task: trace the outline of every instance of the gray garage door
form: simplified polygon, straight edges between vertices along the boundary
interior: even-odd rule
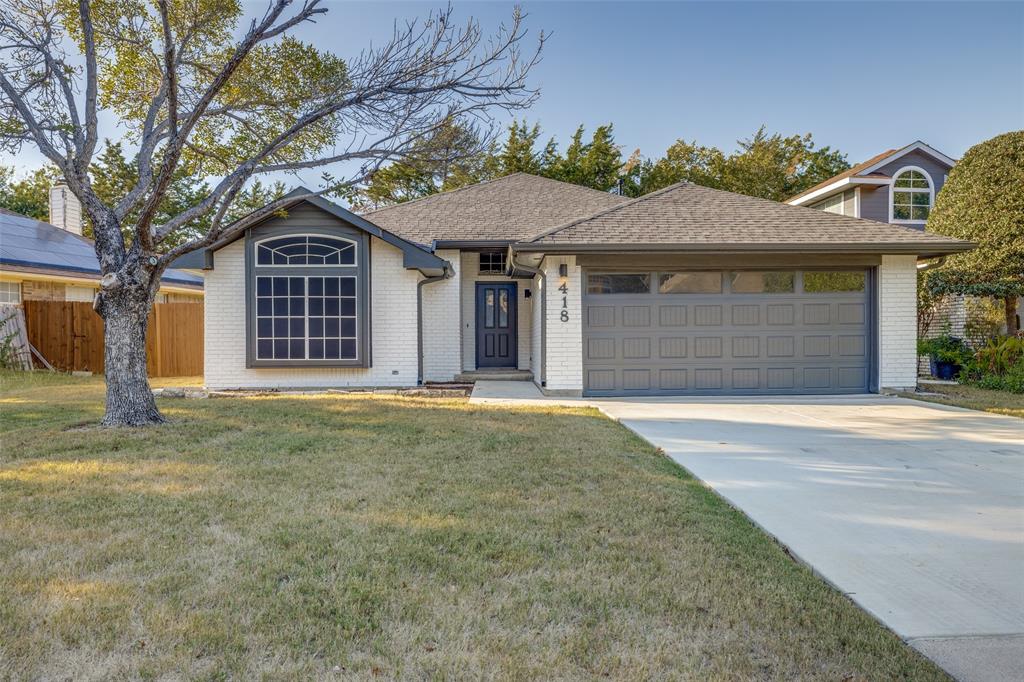
[[[870,278],[867,270],[710,271],[585,273],[584,320],[584,391],[589,395],[862,393],[869,389],[870,352],[869,314]]]

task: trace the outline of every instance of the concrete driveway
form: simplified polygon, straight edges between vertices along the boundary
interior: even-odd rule
[[[732,503],[835,586],[960,680],[1024,680],[1024,421],[897,398],[876,397],[826,398],[784,399],[625,399],[589,401],[664,451]]]

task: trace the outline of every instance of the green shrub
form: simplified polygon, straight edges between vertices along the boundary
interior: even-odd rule
[[[1003,337],[990,340],[983,348],[979,349],[969,361],[963,364],[963,369],[959,377],[961,382],[992,390],[1003,390],[1015,393],[1024,393],[1024,337]]]
[[[919,339],[918,344],[918,355],[928,356],[937,361],[953,363],[963,366],[969,363],[974,356],[971,350],[961,339],[945,334],[929,339]]]

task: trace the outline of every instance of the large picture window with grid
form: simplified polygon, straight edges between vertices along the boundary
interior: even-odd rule
[[[276,237],[253,241],[251,249],[252,304],[250,319],[252,327],[250,358],[253,365],[363,365],[363,324],[360,298],[365,288],[361,280],[365,273],[359,257],[359,243],[355,240],[313,234]]]

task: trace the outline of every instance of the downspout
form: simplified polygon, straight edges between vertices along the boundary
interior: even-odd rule
[[[417,283],[417,354],[418,362],[417,385],[423,385],[424,379],[423,327],[422,294],[422,289],[424,285],[444,280],[450,277],[450,269],[446,266],[443,274],[430,277],[425,277]]]
[[[543,294],[540,301],[541,307],[541,332],[540,336],[541,340],[540,357],[540,377],[538,377],[541,386],[546,386],[546,324],[547,320],[546,315],[546,293],[547,289],[545,273],[538,267],[534,267],[519,263],[515,258],[515,254],[510,250],[510,255],[509,262],[513,270],[520,270],[531,273],[540,277]]]

